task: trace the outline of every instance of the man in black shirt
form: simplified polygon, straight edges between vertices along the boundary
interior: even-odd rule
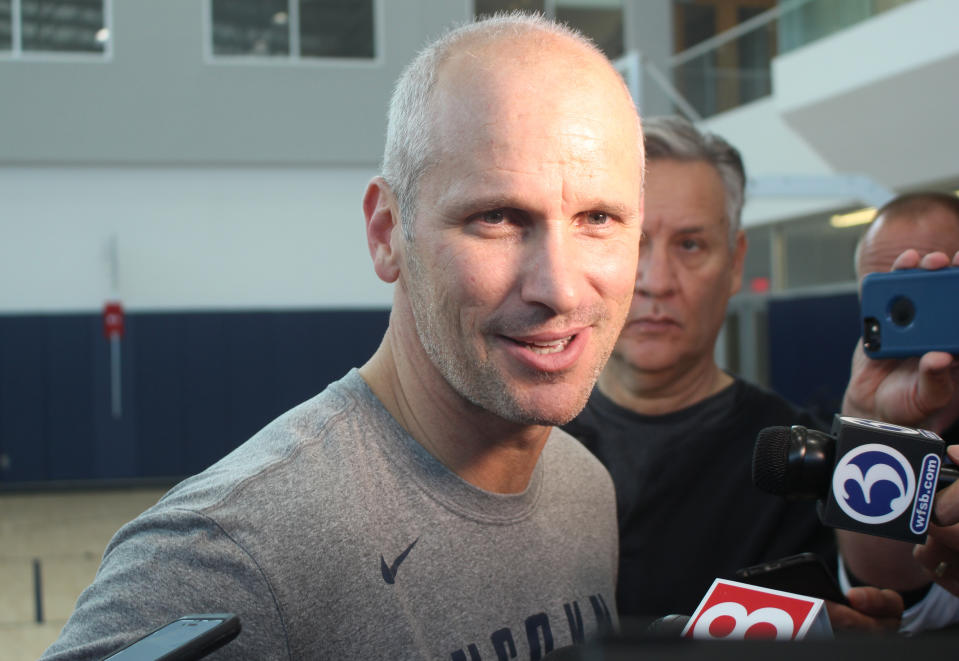
[[[724,320],[727,301],[740,287],[747,238],[739,225],[746,177],[738,151],[716,135],[704,135],[682,118],[652,118],[644,124],[648,160],[644,228],[632,307],[622,334],[584,411],[564,428],[578,438],[610,469],[616,487],[620,537],[620,560],[617,600],[621,617],[657,617],[668,613],[691,614],[716,577],[732,578],[737,568],[804,551],[814,551],[835,562],[833,534],[819,524],[813,503],[790,503],[757,490],[751,479],[751,457],[758,432],[765,427],[796,424],[819,427],[823,424],[774,394],[724,372],[714,360],[715,343]]]
[[[580,439],[607,467],[616,485],[620,546],[617,604],[622,617],[654,617],[670,613],[691,614],[716,577],[735,579],[735,569],[804,551],[817,552],[832,563],[836,556],[831,532],[821,526],[810,502],[790,503],[754,488],[750,474],[752,449],[759,430],[769,426],[797,424],[816,427],[818,422],[772,393],[738,378],[712,396],[670,413],[646,416],[617,404],[600,390],[595,389],[585,410],[565,429]]]

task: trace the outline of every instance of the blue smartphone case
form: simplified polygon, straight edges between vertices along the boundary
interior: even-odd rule
[[[866,355],[872,358],[897,358],[921,355],[929,351],[943,351],[959,355],[959,266],[936,270],[914,269],[870,274],[863,278],[861,296],[861,312],[863,344]]]

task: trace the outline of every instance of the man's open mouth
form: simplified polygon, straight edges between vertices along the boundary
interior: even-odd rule
[[[576,335],[571,335],[564,338],[561,338],[547,342],[545,341],[528,342],[509,338],[514,342],[529,349],[533,352],[542,355],[563,352]]]

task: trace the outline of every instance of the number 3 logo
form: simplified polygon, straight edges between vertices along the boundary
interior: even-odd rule
[[[735,602],[723,602],[713,606],[701,614],[695,625],[693,632],[695,638],[734,639],[745,639],[750,629],[757,624],[770,625],[775,631],[774,639],[779,640],[791,640],[793,635],[794,625],[792,617],[784,610],[772,607],[764,607],[748,613],[743,605]],[[765,631],[757,631],[749,638],[769,637]],[[728,617],[732,622],[722,620]]]

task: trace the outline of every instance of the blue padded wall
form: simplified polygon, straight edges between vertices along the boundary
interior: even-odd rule
[[[814,411],[828,422],[839,409],[849,376],[852,354],[860,333],[858,296],[854,293],[770,300],[767,307],[770,384],[772,389],[796,404]]]
[[[350,369],[365,362],[379,344],[387,325],[389,310],[326,310],[289,312],[129,313],[122,343],[122,417],[116,420],[111,413],[109,342],[103,336],[100,314],[0,316],[0,486],[34,485],[56,481],[73,481],[181,477],[201,470],[234,448],[283,411],[309,398]]]

